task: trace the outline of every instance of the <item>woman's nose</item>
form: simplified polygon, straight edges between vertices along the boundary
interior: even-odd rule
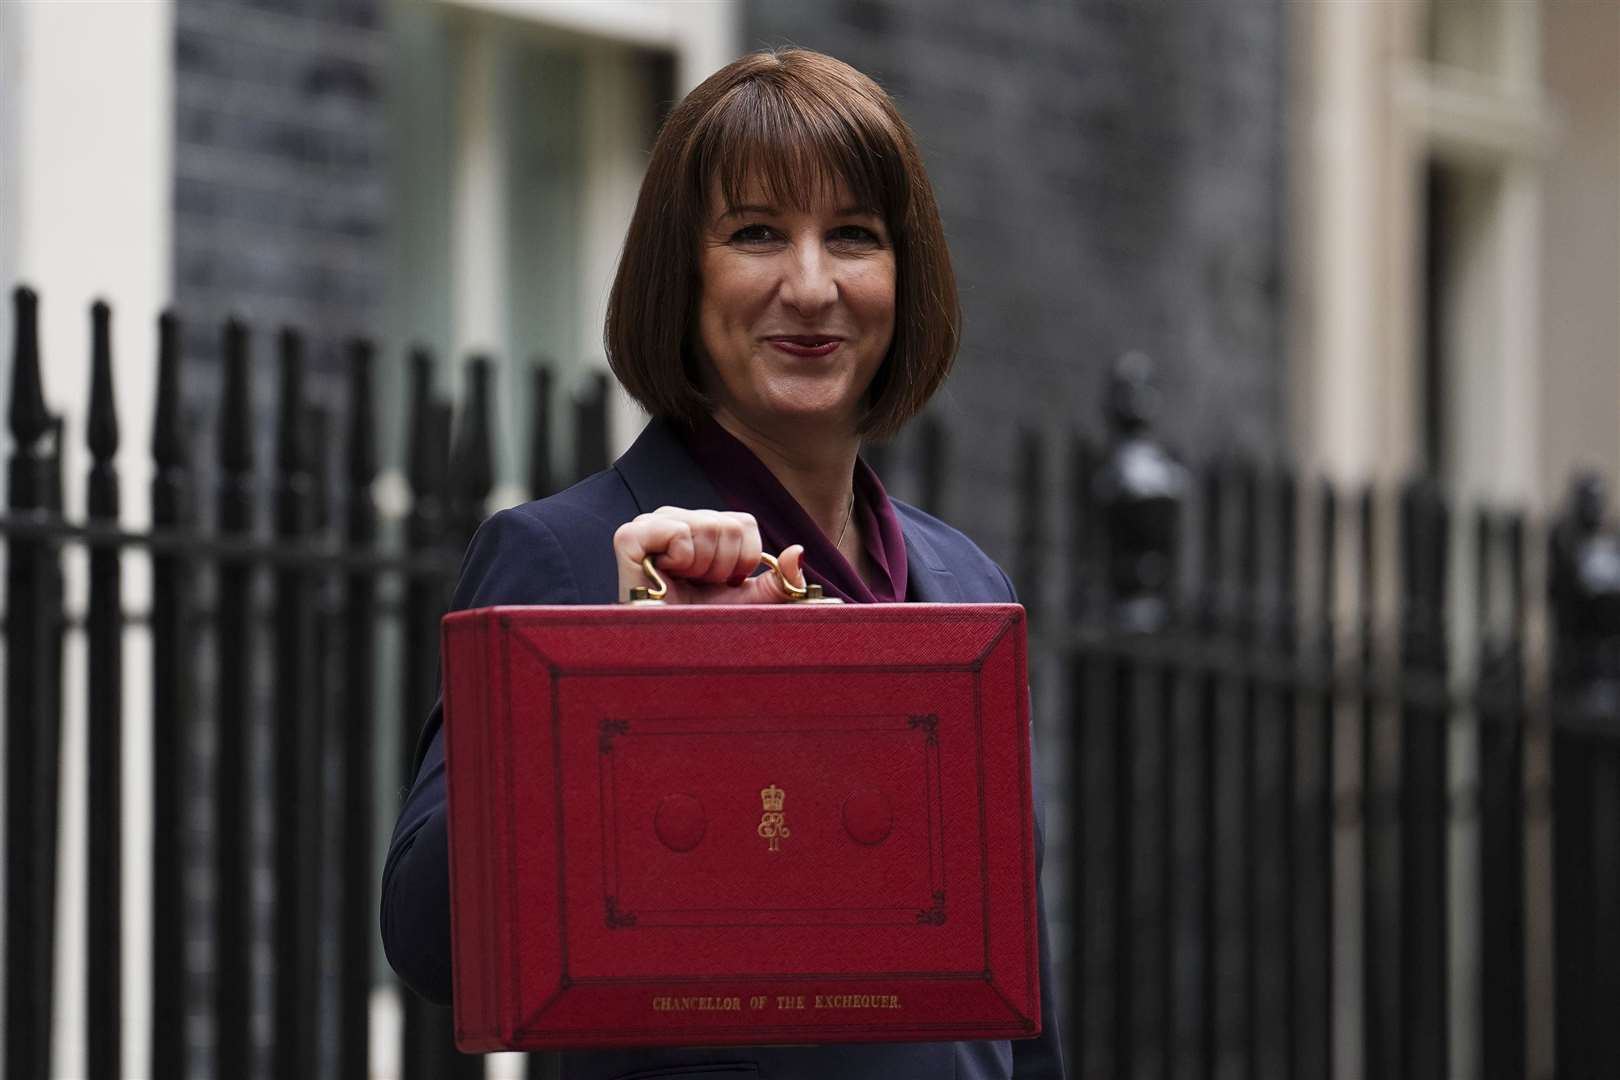
[[[838,291],[835,269],[820,243],[797,243],[790,249],[780,291],[781,298],[786,305],[804,315],[812,315],[823,310],[837,299]]]

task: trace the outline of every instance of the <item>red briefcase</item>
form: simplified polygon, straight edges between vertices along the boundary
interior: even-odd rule
[[[1015,605],[793,605],[740,607],[502,607],[455,613],[443,620],[456,1030],[462,1050],[1020,1038],[1040,1032],[1036,892],[1027,713],[1024,609]]]

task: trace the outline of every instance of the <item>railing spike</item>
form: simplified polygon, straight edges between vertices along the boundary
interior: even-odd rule
[[[312,705],[318,700],[316,665],[320,657],[308,637],[316,632],[317,577],[296,567],[281,567],[275,572],[274,659],[278,673],[271,708],[276,719],[271,772],[276,806],[272,863],[277,899],[271,933],[275,986],[272,1004],[274,1043],[271,1072],[278,1077],[314,1073],[316,1046],[315,1009],[306,994],[316,968],[319,885],[308,855],[319,842],[323,810],[320,797],[320,726]],[[285,326],[279,335],[280,392],[273,508],[275,537],[280,544],[295,548],[309,543],[317,527],[312,455],[313,419],[304,393],[303,340],[297,330]]]
[[[1331,656],[1336,620],[1336,606],[1338,597],[1337,568],[1340,512],[1338,494],[1332,481],[1325,478],[1318,483],[1318,551],[1316,600],[1324,636],[1323,647]]]
[[[1480,505],[1473,508],[1472,523],[1475,622],[1480,638],[1479,650],[1483,661],[1492,659],[1498,643],[1498,622],[1496,618],[1496,585],[1494,560],[1496,549],[1495,518],[1491,508]]]
[[[152,451],[154,460],[160,471],[168,469],[184,469],[189,462],[189,449],[182,409],[181,380],[180,323],[176,314],[166,310],[159,316],[158,355],[158,370]]]
[[[92,372],[91,395],[88,413],[87,436],[88,445],[98,465],[109,465],[118,448],[119,438],[111,368],[111,309],[106,302],[98,300],[92,307]]]
[[[96,547],[90,550],[86,686],[86,785],[87,837],[85,979],[87,1075],[97,1080],[117,1076],[122,1025],[121,963],[121,871],[123,855],[119,825],[123,800],[121,773],[123,737],[121,569],[119,548]],[[88,520],[115,524],[119,514],[119,482],[113,460],[119,446],[111,367],[111,309],[103,300],[92,304],[92,375],[86,439],[93,458],[87,481]]]
[[[57,537],[19,538],[3,535],[6,569],[4,620],[0,622],[6,671],[0,719],[6,729],[4,870],[6,882],[5,941],[7,964],[2,996],[6,1039],[1,1051],[6,1076],[50,1076],[51,1010],[53,987],[52,945],[56,932],[58,829],[57,811],[60,787],[63,594],[61,544]],[[8,508],[47,521],[59,513],[60,421],[45,409],[39,366],[37,299],[31,290],[19,287],[14,294],[16,321],[10,422],[15,441],[9,462]]]
[[[27,456],[33,456],[41,439],[52,430],[52,419],[45,404],[41,374],[38,326],[38,296],[33,290],[25,286],[18,286],[13,292],[14,312],[14,350],[9,421],[13,436],[19,449],[26,448]]]
[[[492,360],[480,354],[470,360],[466,369],[467,382],[460,423],[456,429],[450,461],[450,503],[455,508],[456,526],[464,538],[469,538],[482,519],[484,506],[494,484],[494,464],[491,404]]]
[[[370,567],[357,567],[346,575],[341,632],[345,645],[340,694],[342,722],[335,727],[336,749],[344,793],[338,831],[342,851],[337,922],[338,968],[335,1030],[347,1033],[340,1047],[338,1076],[366,1076],[370,1073],[369,1043],[374,911],[373,771],[377,746],[377,576]],[[355,553],[375,552],[378,529],[372,486],[377,471],[372,376],[374,350],[371,341],[356,337],[347,344],[348,384],[345,527],[342,539]]]
[[[532,366],[531,436],[529,449],[528,476],[530,495],[534,498],[541,498],[553,493],[555,472],[552,464],[550,419],[552,407],[552,373],[549,361],[544,358],[536,358]]]
[[[1275,521],[1277,545],[1276,590],[1276,609],[1273,613],[1273,628],[1286,649],[1292,650],[1295,641],[1299,580],[1298,531],[1299,483],[1297,473],[1285,464],[1275,473],[1276,513]]]
[[[354,492],[368,489],[375,478],[378,468],[375,440],[375,415],[372,397],[372,377],[374,358],[374,345],[368,340],[356,338],[350,341],[348,348],[349,370],[349,428],[347,442],[347,479]]]
[[[280,411],[278,426],[277,463],[280,470],[289,474],[305,472],[310,467],[309,450],[309,433],[303,391],[303,340],[299,332],[291,327],[283,327],[278,338],[281,382]]]
[[[248,561],[226,561],[217,566],[213,729],[215,745],[213,816],[214,836],[227,837],[245,834],[249,803],[247,758],[253,697],[250,657],[254,654],[252,596],[257,569]],[[214,847],[213,955],[216,986],[213,1014],[216,1076],[241,1075],[247,1071],[250,1046],[251,890],[256,870],[255,853],[238,844],[221,844]],[[224,383],[222,390],[219,450],[222,467],[215,496],[219,535],[244,540],[254,533],[259,497],[253,466],[254,455],[250,381],[250,338],[247,326],[233,316],[223,326]],[[170,601],[176,619],[185,617],[186,564],[171,557],[169,571],[179,597]],[[176,362],[171,415],[179,416],[178,366]],[[179,683],[183,676],[178,672],[167,677]]]
[[[254,456],[252,429],[252,394],[250,364],[250,343],[248,329],[240,320],[233,318],[225,323],[224,334],[225,378],[221,416],[220,447],[222,461],[228,472],[248,472],[252,468]]]
[[[603,372],[594,372],[586,378],[584,391],[575,398],[574,449],[574,481],[583,479],[607,468],[610,462],[607,409],[608,393],[608,375]],[[866,452],[871,464],[870,447]]]
[[[430,400],[427,409],[427,433],[424,443],[425,457],[423,494],[439,508],[439,525],[441,533],[433,538],[432,543],[444,543],[442,532],[448,522],[448,507],[450,502],[452,433],[454,420],[454,407],[448,399],[436,396]]]
[[[1526,568],[1525,563],[1526,519],[1523,511],[1513,511],[1506,514],[1502,523],[1508,572],[1507,588],[1510,632],[1510,637],[1515,641],[1527,640],[1528,630],[1525,624],[1526,604]]]
[[[317,533],[323,533],[330,522],[330,501],[331,495],[329,454],[332,423],[331,411],[324,404],[310,403],[301,414],[304,425],[304,448],[308,458],[310,514],[310,527]]]
[[[442,468],[435,458],[431,428],[433,421],[435,358],[425,346],[416,346],[410,354],[410,397],[408,422],[407,474],[413,494],[419,499],[435,492],[431,480]]]

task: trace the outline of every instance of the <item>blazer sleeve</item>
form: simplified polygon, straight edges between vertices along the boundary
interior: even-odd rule
[[[1035,813],[1040,992],[1042,1019],[1042,1033],[1034,1039],[1012,1041],[1014,1065],[1013,1074],[1016,1080],[1064,1078],[1065,1071],[1050,952],[1050,939],[1042,878],[1045,848],[1045,815],[1039,756],[1036,752],[1033,700],[1030,696],[1030,728],[1032,799]],[[1006,588],[1009,602],[1017,602],[1015,590],[1004,572],[997,567]]]
[[[402,980],[420,995],[439,1004],[449,1004],[452,992],[445,769],[441,695],[428,716],[418,746],[414,781],[400,810],[383,869],[380,920],[385,955]],[[579,591],[568,554],[545,521],[519,508],[499,511],[479,528],[467,550],[449,610],[515,604],[566,604],[579,602]]]

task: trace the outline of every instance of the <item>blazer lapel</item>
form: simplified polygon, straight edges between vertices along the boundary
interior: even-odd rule
[[[660,418],[653,418],[630,448],[616,461],[614,467],[626,484],[640,512],[648,513],[662,506],[676,506],[686,509],[718,509],[724,507],[721,498],[704,475],[669,422]]]

